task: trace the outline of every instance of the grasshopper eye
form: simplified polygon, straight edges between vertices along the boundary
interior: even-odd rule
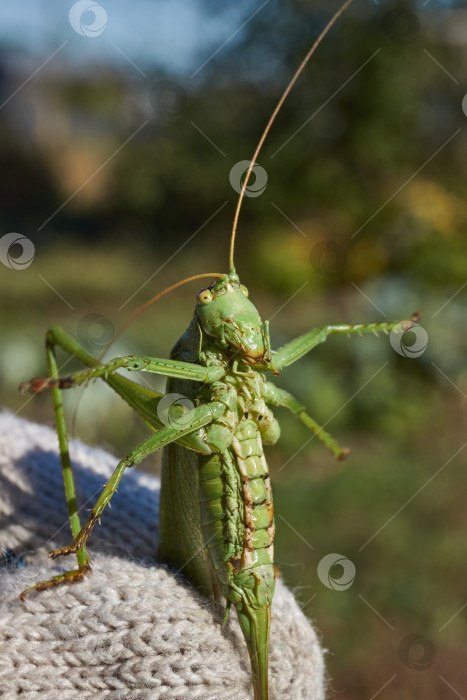
[[[213,297],[212,294],[209,289],[204,289],[199,292],[197,299],[199,304],[203,306],[208,304],[212,301]]]
[[[240,289],[244,295],[248,298],[249,294],[249,292],[246,286],[242,284],[240,285]]]

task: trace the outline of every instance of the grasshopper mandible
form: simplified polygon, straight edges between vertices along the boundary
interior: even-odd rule
[[[235,215],[231,240],[228,273],[203,273],[179,282],[147,302],[132,318],[162,295],[190,280],[206,277],[215,280],[198,293],[194,316],[187,330],[174,347],[168,359],[133,355],[100,362],[60,328],[51,328],[45,337],[49,377],[24,382],[19,389],[36,393],[51,390],[57,428],[73,544],[50,553],[51,558],[76,553],[79,567],[29,588],[20,595],[83,579],[91,569],[85,542],[117,488],[126,468],[136,465],[153,452],[165,446],[160,507],[160,556],[177,568],[183,567],[189,579],[205,595],[226,598],[226,615],[233,604],[250,654],[255,700],[267,700],[269,631],[275,583],[273,559],[274,519],[270,480],[262,444],[276,444],[281,430],[269,406],[285,406],[326,444],[338,460],[348,453],[313,420],[295,397],[266,379],[266,372],[276,374],[334,334],[387,333],[398,326],[405,331],[417,321],[417,314],[406,322],[324,326],[307,332],[274,351],[271,347],[268,320],[263,323],[234,267],[234,249],[237,224],[244,193],[260,149],[281,106],[317,46],[352,0],[346,0],[314,43],[283,94],[262,135],[244,179]],[[98,378],[105,380],[141,417],[154,432],[120,461],[83,527],[78,515],[61,392]],[[116,373],[120,369],[168,376],[167,395],[145,388]],[[58,347],[81,361],[87,369],[59,378],[54,348]],[[164,399],[173,394],[185,398],[164,417]]]

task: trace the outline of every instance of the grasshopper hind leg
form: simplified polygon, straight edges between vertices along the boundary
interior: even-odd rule
[[[60,453],[66,500],[71,532],[74,539],[78,535],[81,529],[81,525],[77,506],[76,491],[72,467],[69,454],[68,439],[61,392],[57,386],[51,389]],[[91,572],[90,560],[86,548],[84,547],[76,552],[78,568],[74,570],[70,570],[55,576],[49,580],[40,582],[22,592],[19,597],[23,603],[25,596],[34,590],[41,591],[64,584],[73,583],[80,581]],[[46,351],[49,376],[55,378],[59,377],[54,347],[56,343],[53,333],[49,332],[46,337]]]

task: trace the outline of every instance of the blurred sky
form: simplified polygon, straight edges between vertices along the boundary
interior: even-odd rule
[[[201,64],[226,41],[235,42],[241,35],[242,24],[251,14],[270,4],[269,11],[275,6],[274,0],[238,0],[233,4],[206,2],[199,0],[172,0],[168,3],[155,0],[110,0],[100,3],[89,0],[88,5],[94,5],[101,14],[102,27],[96,31],[92,42],[72,29],[69,20],[70,9],[75,5],[83,7],[86,0],[80,0],[83,4],[60,0],[22,0],[18,2],[4,0],[0,5],[0,42],[3,48],[16,49],[34,54],[47,52],[58,46],[66,39],[63,55],[77,63],[88,64],[92,62],[121,64],[125,59],[120,52],[124,52],[142,70],[159,64],[175,73],[191,72],[197,60]],[[428,12],[444,7],[464,4],[453,0],[420,0],[416,4],[419,11]],[[386,4],[386,0],[363,0],[359,1],[360,10],[372,13]],[[95,19],[91,9],[81,15],[85,26],[90,26]],[[238,29],[238,36],[232,36]]]
[[[252,3],[245,0],[238,0],[233,6],[211,5],[213,11],[206,15],[206,5],[198,0],[172,0],[168,3],[148,0],[116,0],[100,3],[102,20],[105,24],[103,31],[97,30],[92,42],[72,29],[69,22],[69,12],[75,3],[61,0],[23,0],[19,3],[4,0],[0,5],[0,41],[4,48],[15,48],[33,53],[42,53],[68,40],[65,50],[67,57],[79,62],[99,61],[120,63],[125,60],[114,45],[127,54],[143,70],[150,65],[161,64],[175,72],[191,71],[199,55],[200,64],[229,37],[255,9],[260,8],[264,1]],[[94,19],[90,9],[82,18],[85,25],[91,25]]]

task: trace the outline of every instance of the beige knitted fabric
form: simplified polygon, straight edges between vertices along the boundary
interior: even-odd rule
[[[0,547],[14,550],[27,564],[27,568],[11,565],[0,572],[0,696],[6,700],[20,696],[32,700],[59,700],[96,698],[166,700],[252,700],[249,661],[234,609],[224,632],[213,608],[188,584],[154,559],[157,545],[158,480],[130,468],[90,541],[94,573],[83,582],[32,595],[21,605],[18,595],[27,586],[63,570],[68,561],[50,562],[46,552],[70,541],[55,431],[0,412]],[[290,592],[279,579],[273,605],[270,658],[270,700],[322,700],[324,696],[324,658],[315,633]],[[76,473],[80,502],[91,506],[116,464],[116,457],[72,440],[71,451]]]

